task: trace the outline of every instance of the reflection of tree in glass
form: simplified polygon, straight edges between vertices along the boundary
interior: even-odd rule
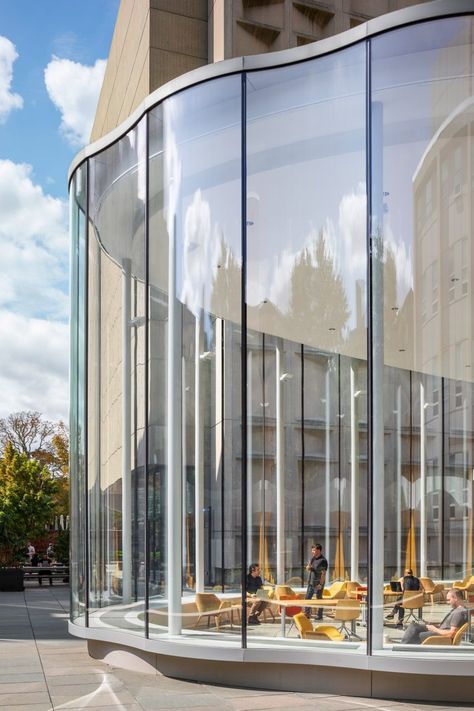
[[[335,340],[340,341],[343,337],[343,331],[349,317],[348,303],[342,279],[335,268],[332,256],[327,248],[323,232],[321,231],[317,242],[304,248],[302,252],[296,258],[291,281],[291,306],[290,311],[292,315],[302,326],[307,328],[313,323],[317,323],[322,332],[327,331],[332,333]]]
[[[221,234],[220,244],[218,266],[213,286],[211,298],[211,312],[222,318],[231,320],[237,323],[240,322],[241,278],[241,264],[240,259],[236,258],[229,246]]]
[[[385,359],[386,363],[400,366],[406,357],[401,355],[401,353],[409,352],[412,338],[413,308],[413,291],[410,287],[403,300],[400,304],[397,286],[400,282],[399,270],[397,266],[397,256],[392,245],[385,241],[384,248],[383,282],[384,302],[384,339]]]

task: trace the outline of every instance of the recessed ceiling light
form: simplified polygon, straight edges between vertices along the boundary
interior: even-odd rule
[[[398,350],[400,351],[398,352],[406,352],[406,349],[402,348]]]
[[[455,277],[453,277],[449,280],[452,282],[458,282],[459,280],[459,278]]]
[[[329,327],[329,329],[327,330],[332,331],[336,331],[335,327]]]
[[[399,307],[395,306],[390,309],[393,311],[398,311],[399,309]]]

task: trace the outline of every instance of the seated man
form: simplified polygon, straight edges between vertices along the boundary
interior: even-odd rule
[[[260,624],[259,616],[271,603],[261,600],[256,599],[256,594],[259,589],[263,588],[263,582],[260,576],[260,566],[255,563],[250,565],[246,583],[246,589],[248,596],[251,596],[253,600],[248,621],[249,624],[254,625]]]
[[[40,561],[39,566],[41,570],[38,574],[38,579],[39,585],[42,585],[42,578],[45,577],[49,582],[50,586],[54,585],[53,584],[52,574],[51,570],[42,570],[50,568],[51,562],[47,556],[43,556],[43,557]]]
[[[413,575],[413,569],[407,568],[401,583],[401,587],[402,593],[406,591],[423,591],[423,587],[419,579]],[[391,613],[386,616],[387,620],[394,618],[396,613],[398,612],[398,620],[397,627],[402,629],[405,610],[402,605],[402,598],[400,598],[395,605]]]
[[[447,594],[447,602],[452,608],[439,625],[412,622],[407,628],[401,640],[401,644],[419,644],[429,637],[435,635],[439,635],[453,638],[460,627],[468,621],[468,613],[463,604],[463,596],[461,591],[456,588],[451,588]]]

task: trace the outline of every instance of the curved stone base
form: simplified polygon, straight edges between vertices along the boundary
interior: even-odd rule
[[[169,677],[215,684],[217,679],[219,684],[271,690],[308,692],[390,699],[447,702],[471,702],[474,697],[474,678],[469,676],[451,676],[398,673],[375,670],[259,662],[205,660],[159,654],[113,643],[88,639],[88,651],[92,657],[114,666],[145,673],[159,672]]]

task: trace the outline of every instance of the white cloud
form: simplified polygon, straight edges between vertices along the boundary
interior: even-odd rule
[[[68,421],[68,357],[69,353],[67,324],[26,317],[0,310],[0,390],[2,394],[0,401],[0,417],[4,417],[13,412],[23,410],[40,410],[48,419]]]
[[[15,46],[10,40],[3,36],[0,36],[0,123],[3,123],[7,118],[11,110],[23,107],[23,100],[21,96],[12,92],[11,88],[13,72],[12,70],[14,62],[18,56]]]
[[[40,410],[50,419],[67,418],[68,388],[67,366],[68,362],[68,262],[67,205],[65,201],[49,196],[34,182],[31,166],[0,159],[0,278],[2,286],[0,292],[0,417],[22,409]]]
[[[0,293],[0,307],[31,316],[65,319],[68,313],[67,296],[68,260],[67,207],[66,202],[45,194],[40,186],[33,182],[31,165],[16,164],[8,160],[0,160],[0,213],[2,217],[0,224],[0,275],[2,286]]]
[[[44,71],[45,84],[50,98],[61,113],[61,121],[60,130],[72,146],[80,146],[86,144],[89,140],[98,99],[102,84],[106,64],[105,60],[98,59],[93,66],[87,66],[71,60],[54,56]]]

